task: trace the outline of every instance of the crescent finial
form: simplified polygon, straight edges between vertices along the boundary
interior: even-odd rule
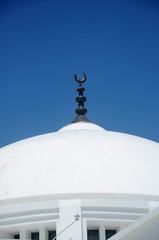
[[[77,71],[74,75],[75,80],[79,83],[84,83],[86,80],[86,75],[83,71],[84,78],[83,76],[83,79],[78,79],[77,76]]]

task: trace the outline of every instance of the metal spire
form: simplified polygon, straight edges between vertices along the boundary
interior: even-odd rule
[[[83,76],[83,79],[78,79],[77,77],[77,73],[75,73],[74,78],[79,84],[79,88],[78,86],[77,91],[80,94],[76,97],[76,101],[78,102],[78,107],[75,111],[78,116],[76,117],[72,123],[83,121],[86,122],[91,122],[86,118],[85,114],[87,113],[87,109],[84,106],[85,101],[86,103],[86,98],[87,97],[83,96],[83,91],[84,93],[85,89],[82,85],[86,80],[86,75],[83,71],[84,78]]]

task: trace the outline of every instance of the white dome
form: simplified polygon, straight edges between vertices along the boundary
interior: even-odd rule
[[[71,124],[54,133],[46,134],[31,138],[6,146],[0,150],[0,200],[5,199],[44,195],[64,196],[69,195],[73,197],[79,194],[102,194],[114,196],[120,194],[124,196],[134,195],[134,197],[145,196],[150,199],[155,198],[159,198],[159,144],[148,140],[130,135],[107,131],[100,127],[91,123],[80,122]]]

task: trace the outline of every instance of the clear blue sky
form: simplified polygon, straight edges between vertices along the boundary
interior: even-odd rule
[[[86,89],[85,94],[87,98],[86,106],[88,110],[87,118],[108,130],[127,133],[150,139],[159,142],[159,14],[159,2],[154,0],[95,0],[79,0],[66,1],[62,0],[0,0],[0,147],[25,138],[54,131],[71,122],[76,116],[74,111],[77,106],[75,101],[77,84],[72,76],[76,71],[82,76],[81,72],[86,72],[88,81],[83,85]]]

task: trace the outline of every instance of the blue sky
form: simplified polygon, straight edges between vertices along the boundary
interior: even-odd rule
[[[77,84],[73,77],[75,72],[79,72],[78,77],[82,77],[81,71],[87,73],[87,80],[84,85],[86,89],[85,94],[87,101],[85,105],[88,110],[87,117],[93,122],[109,130],[127,133],[150,139],[159,142],[159,113],[158,109],[159,99],[159,1],[123,0],[71,1],[43,0],[9,0],[0,0],[0,104],[0,147],[25,138],[54,131],[69,123],[76,117],[75,109],[78,105],[75,101]]]

